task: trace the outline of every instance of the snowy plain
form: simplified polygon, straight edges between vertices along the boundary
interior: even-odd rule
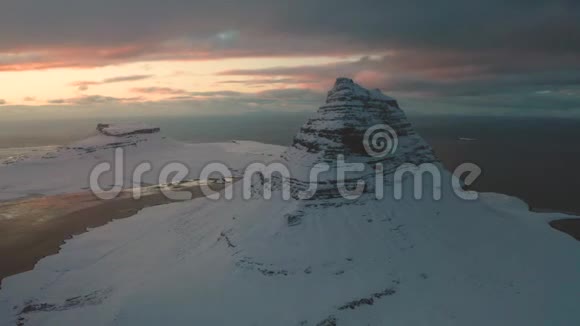
[[[250,161],[262,161],[267,162],[273,157],[279,155],[284,148],[276,145],[266,145],[249,141],[235,141],[224,143],[193,144],[176,141],[165,137],[159,133],[116,137],[97,134],[89,138],[64,146],[53,148],[47,151],[29,153],[16,161],[10,159],[0,163],[0,200],[8,200],[32,196],[66,193],[89,189],[89,178],[91,170],[100,162],[110,162],[114,168],[115,148],[122,148],[124,152],[123,169],[123,183],[125,187],[132,187],[132,175],[135,167],[144,162],[151,162],[152,170],[143,176],[143,184],[159,184],[159,171],[170,162],[180,162],[189,168],[188,179],[197,179],[203,166],[212,162],[224,162],[233,169],[243,168]],[[112,171],[101,176],[100,183],[103,187],[112,185],[115,181]],[[120,127],[115,127],[115,131],[119,132]]]

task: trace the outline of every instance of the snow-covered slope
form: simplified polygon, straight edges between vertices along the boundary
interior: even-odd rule
[[[238,141],[226,143],[192,144],[180,142],[164,137],[162,133],[148,131],[158,129],[144,125],[118,125],[108,124],[93,136],[69,145],[57,148],[50,152],[32,156],[11,164],[0,165],[0,201],[35,195],[49,195],[88,189],[90,172],[100,162],[115,163],[114,156],[115,148],[123,148],[124,152],[123,180],[126,187],[132,187],[131,176],[136,166],[143,162],[150,162],[153,170],[143,175],[143,182],[147,184],[158,184],[159,171],[169,162],[181,162],[189,168],[188,178],[197,179],[204,164],[216,161],[225,163],[233,169],[241,169],[249,162],[259,160],[268,160],[278,155],[284,149],[280,146],[268,145],[246,141]],[[101,183],[104,187],[113,184],[114,177],[112,173],[102,174]],[[115,133],[117,136],[105,135],[102,130],[109,134]]]
[[[380,201],[368,192],[355,201],[339,198],[283,201],[276,192],[272,199],[243,200],[241,182],[234,183],[234,199],[230,201],[201,199],[148,208],[128,219],[118,220],[67,241],[58,255],[45,258],[32,271],[7,278],[0,293],[0,325],[47,325],[427,325],[580,325],[580,313],[577,309],[580,290],[580,247],[574,239],[549,227],[545,221],[565,215],[530,213],[526,204],[514,198],[497,194],[481,194],[478,201],[465,201],[454,196],[449,182],[442,183],[442,200],[434,200],[430,195],[416,201],[411,194],[413,179],[403,180],[406,195],[399,201],[387,195]],[[424,182],[425,193],[430,193],[431,182]],[[442,171],[444,181],[451,175]]]

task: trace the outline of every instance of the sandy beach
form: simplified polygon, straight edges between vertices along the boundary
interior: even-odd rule
[[[89,191],[85,192],[30,198],[5,202],[0,202],[0,284],[5,277],[31,270],[40,259],[58,253],[60,246],[68,239],[85,232],[90,228],[101,226],[113,220],[129,217],[135,214],[140,210],[147,207],[165,204],[172,202],[156,187],[148,187],[140,199],[136,200],[132,198],[131,192],[124,192],[115,199],[107,200],[101,200]],[[180,191],[189,191],[192,195],[192,199],[203,196],[199,185],[194,183],[178,187]],[[216,191],[223,189],[223,183],[210,183],[210,188]]]

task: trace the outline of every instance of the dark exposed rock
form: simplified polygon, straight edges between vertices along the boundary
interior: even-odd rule
[[[284,269],[278,269],[272,264],[266,264],[259,262],[253,261],[251,257],[244,257],[236,262],[236,266],[243,269],[247,270],[251,270],[260,272],[263,276],[287,276],[294,273]]]
[[[275,276],[279,275],[286,276],[289,274],[288,271],[284,270],[272,270],[264,268],[258,268],[258,271],[262,273],[263,275],[268,276]]]
[[[102,303],[107,298],[111,291],[110,289],[95,291],[85,295],[73,297],[65,300],[62,304],[44,303],[36,303],[33,301],[28,301],[18,314],[19,318],[19,322],[23,323],[24,319],[23,315],[36,312],[61,311],[77,308],[89,305],[97,305]]]
[[[105,135],[110,136],[120,137],[139,134],[150,134],[159,132],[161,128],[153,127],[148,127],[144,125],[133,125],[125,126],[121,128],[114,128],[117,126],[109,124],[99,123],[96,128],[96,130]]]
[[[385,180],[402,164],[407,163],[417,164],[438,162],[431,148],[413,129],[396,100],[383,94],[378,90],[367,90],[347,78],[338,78],[333,88],[329,91],[325,104],[319,108],[316,115],[305,123],[295,137],[293,142],[282,155],[282,161],[290,168],[291,176],[289,180],[273,176],[274,186],[282,187],[284,181],[289,184],[292,197],[299,199],[325,199],[343,197],[339,190],[336,169],[339,155],[343,155],[346,163],[363,163],[364,171],[354,172],[346,175],[344,182],[346,189],[353,189],[359,180],[365,181],[364,192],[374,192],[375,174],[383,175]],[[390,135],[397,140],[392,141],[378,135],[384,130],[379,130],[366,139],[366,144],[379,152],[387,147],[391,141],[392,151],[386,151],[377,156],[375,151],[368,153],[365,144],[365,134],[369,128],[388,125]],[[310,180],[310,172],[316,164],[324,164],[329,167],[330,171],[318,173],[318,180]],[[383,171],[375,172],[377,162],[383,165]],[[308,193],[314,183],[317,187],[315,191]],[[371,139],[378,141],[368,143]]]
[[[236,264],[237,266],[242,267],[248,269],[252,268],[255,266],[263,266],[264,264],[260,262],[257,262],[253,261],[251,257],[243,257],[243,258],[239,260]]]
[[[389,296],[395,294],[396,292],[397,291],[392,288],[387,288],[382,291],[375,293],[370,296],[366,298],[363,298],[349,302],[337,308],[339,309],[337,310],[355,309],[361,306],[366,305],[373,305],[375,300],[375,299],[379,299],[385,296]]]
[[[337,319],[333,316],[332,315],[330,316],[316,324],[316,326],[336,326],[337,324]]]
[[[224,239],[226,242],[228,247],[230,248],[234,248],[237,246],[233,244],[231,240],[227,234],[227,233],[222,231],[219,236],[218,241],[222,239]]]
[[[293,226],[301,224],[302,220],[303,215],[304,217],[304,212],[302,211],[298,211],[284,215],[286,216],[288,226]]]

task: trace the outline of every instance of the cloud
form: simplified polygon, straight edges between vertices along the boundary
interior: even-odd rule
[[[233,91],[213,92],[190,92],[191,95],[170,97],[155,103],[165,107],[172,107],[179,106],[188,107],[197,110],[207,111],[212,114],[221,114],[225,112],[232,114],[237,114],[250,111],[263,112],[263,111],[278,112],[300,112],[304,111],[313,112],[320,106],[324,98],[324,94],[309,90],[303,89],[286,89],[284,90],[273,90],[257,92],[243,93]]]
[[[345,76],[353,78],[359,83],[368,88],[379,88],[389,95],[393,95],[403,103],[410,103],[424,113],[447,107],[459,108],[457,112],[469,113],[468,111],[491,114],[504,110],[511,113],[524,112],[529,115],[533,111],[544,110],[548,113],[580,109],[580,63],[574,63],[572,58],[564,56],[557,62],[550,63],[551,67],[530,64],[541,59],[532,55],[524,59],[513,58],[507,54],[499,59],[497,53],[487,53],[473,54],[471,62],[469,57],[447,52],[433,52],[419,53],[394,51],[384,56],[364,57],[358,60],[346,60],[338,63],[259,69],[239,69],[220,72],[224,76],[239,76],[255,78],[271,77],[305,79],[319,81],[308,86],[314,90],[324,91],[329,88],[336,76]],[[527,61],[529,67],[520,61]]]
[[[247,107],[277,110],[315,110],[324,100],[324,93],[301,88],[274,89],[256,92],[240,92],[228,90],[218,91],[188,91],[177,89],[158,87],[146,87],[144,88],[133,88],[131,91],[144,94],[157,94],[170,96],[155,102],[162,103],[170,103],[174,102],[185,103],[189,103],[196,107],[202,106],[206,108],[213,107],[230,107],[235,110],[238,107]]]
[[[181,95],[188,94],[188,92],[184,90],[180,89],[176,89],[167,87],[141,87],[139,88],[131,88],[130,91],[136,93],[150,94],[165,95]]]
[[[84,81],[77,81],[72,83],[71,82],[71,86],[78,87],[78,90],[83,91],[88,90],[88,87],[93,85],[97,85],[101,84],[100,82]]]
[[[126,76],[121,76],[106,78],[100,81],[78,81],[71,83],[71,86],[78,87],[78,89],[82,91],[87,90],[89,86],[106,84],[124,82],[136,81],[141,80],[148,79],[154,76],[150,75],[128,75]]]
[[[36,101],[36,97],[28,96],[27,96],[23,98],[23,101],[28,102]]]
[[[301,84],[309,82],[308,80],[304,80],[289,78],[266,78],[262,79],[253,79],[233,80],[218,81],[217,84],[236,84],[243,85],[251,87],[256,86],[254,87],[261,86],[267,86],[277,84],[283,84],[287,85],[292,84]]]
[[[63,104],[67,103],[67,100],[65,99],[53,99],[46,101],[50,104]]]
[[[354,61],[350,60],[328,64],[265,68],[266,69],[242,69],[223,71],[218,75],[229,76],[243,76],[255,78],[268,77],[290,78],[310,80],[308,87],[323,90],[327,88],[337,76],[344,76],[353,78],[358,82],[368,87],[379,88],[387,92],[405,95],[450,97],[448,96],[482,96],[499,93],[532,92],[548,88],[568,88],[580,85],[580,63],[571,56],[563,56],[556,62],[551,62],[549,67],[534,62],[542,62],[542,58],[531,55],[524,59],[514,58],[507,53],[503,55],[496,53],[481,53],[470,56],[447,52],[433,52],[419,53],[403,51],[394,51],[386,55],[371,57],[367,56]],[[529,67],[521,62],[526,61]]]
[[[151,87],[147,87],[131,88],[130,91],[136,93],[148,94],[165,95],[179,95],[179,99],[194,97],[230,97],[239,96],[245,94],[239,92],[226,90],[220,91],[187,91],[185,90],[166,87],[157,87],[153,86]]]
[[[259,92],[254,95],[257,100],[264,100],[272,102],[270,103],[282,102],[305,103],[311,103],[315,107],[322,104],[324,100],[326,94],[323,92],[318,92],[314,90],[299,88],[289,88],[285,89],[276,89],[263,91]]]
[[[215,91],[189,92],[190,97],[191,96],[212,97],[231,97],[240,96],[244,94],[244,93],[239,92],[235,91],[222,90],[224,91]]]
[[[76,106],[92,105],[122,103],[129,103],[138,102],[142,100],[142,98],[138,97],[121,98],[108,96],[98,95],[84,95],[86,96],[72,97],[74,98],[54,99],[46,101],[50,104],[78,105]]]
[[[104,79],[101,83],[103,84],[110,83],[124,82],[129,81],[133,81],[145,79],[150,78],[153,76],[151,75],[131,75],[127,76],[120,76],[109,78]]]
[[[324,56],[343,60],[337,63],[322,65],[306,64],[299,67],[277,67],[265,69],[238,69],[221,72],[228,79],[217,83],[227,89],[229,84],[250,87],[308,88],[321,95],[337,76],[348,76],[369,87],[378,87],[402,99],[443,99],[462,105],[499,104],[523,109],[532,100],[550,107],[575,107],[580,70],[580,2],[568,0],[540,1],[518,1],[490,0],[483,2],[452,0],[429,1],[425,0],[296,0],[291,2],[264,0],[254,0],[238,4],[212,0],[159,2],[154,0],[36,1],[33,11],[27,1],[6,0],[0,13],[0,71],[17,71],[63,67],[84,68],[139,62],[146,64],[161,60],[202,60],[227,58],[298,57]],[[134,93],[163,95],[178,101],[228,101],[236,99],[274,105],[275,94],[246,94],[222,92],[198,92],[160,87],[135,89]],[[79,81],[73,85],[82,91],[101,84],[128,81],[112,79]],[[552,94],[536,94],[549,89]]]
[[[0,34],[0,71],[16,71],[68,67],[83,68],[139,62],[145,64],[161,60],[202,60],[226,58],[320,56],[345,59],[335,64],[231,70],[222,72],[228,79],[215,84],[254,87],[307,88],[322,94],[337,76],[348,76],[369,87],[377,87],[404,99],[444,99],[449,102],[492,105],[489,101],[523,108],[530,100],[550,106],[574,107],[580,73],[580,2],[568,0],[540,1],[516,1],[494,0],[479,2],[456,0],[429,1],[425,0],[296,0],[291,2],[263,0],[255,0],[237,4],[213,0],[157,2],[152,0],[52,1],[37,2],[33,11],[25,1],[6,0],[0,13],[0,30],[12,32]],[[135,89],[134,93],[163,95],[178,100],[202,101],[210,97],[224,102],[240,96],[250,101],[250,95],[234,93],[212,93],[156,87]],[[79,81],[73,85],[82,91],[101,84],[128,81],[115,79]],[[253,95],[256,103],[273,103],[276,99],[273,94]],[[547,89],[553,94],[535,94]],[[544,95],[538,99],[528,94]],[[505,101],[512,95],[515,101]]]
[[[424,0],[367,0],[355,2],[348,0],[295,0],[291,4],[281,1],[257,0],[242,4],[211,0],[159,2],[148,0],[108,0],[72,3],[64,0],[37,3],[33,12],[24,1],[8,0],[7,9],[0,12],[0,30],[10,30],[0,36],[0,70],[38,69],[56,67],[85,67],[151,60],[195,60],[212,58],[313,55],[339,55],[382,52],[394,50],[407,50],[420,52],[447,51],[462,53],[495,50],[509,52],[524,59],[528,53],[543,53],[548,57],[579,53],[580,44],[580,2],[567,0],[543,1],[512,1],[494,0],[478,3],[455,0],[428,1]]]
[[[50,104],[75,105],[81,106],[86,105],[96,105],[118,103],[126,103],[124,104],[154,102],[173,101],[192,102],[199,103],[213,100],[214,101],[223,103],[228,102],[234,107],[239,103],[245,103],[280,104],[293,102],[297,104],[307,102],[313,104],[311,101],[315,100],[320,101],[322,94],[304,89],[288,89],[272,90],[250,93],[244,93],[230,90],[216,91],[187,91],[178,89],[159,87],[130,88],[130,92],[141,94],[149,94],[168,95],[169,97],[162,100],[151,101],[139,96],[133,97],[115,97],[100,95],[85,95],[76,97],[51,99],[46,102]]]
[[[0,119],[26,119],[32,114],[36,117],[44,119],[65,119],[95,117],[103,118],[118,117],[170,116],[191,115],[199,114],[204,115],[227,115],[234,116],[250,112],[263,113],[314,112],[320,104],[320,98],[324,98],[324,94],[317,94],[318,98],[313,100],[312,91],[300,89],[289,89],[274,92],[270,91],[246,93],[232,91],[214,92],[189,92],[195,95],[176,96],[160,99],[150,100],[139,97],[128,97],[124,98],[99,95],[81,96],[69,98],[58,98],[52,99],[45,104],[17,105],[10,105],[0,110]]]
[[[249,112],[263,113],[268,112],[313,112],[324,103],[325,91],[296,88],[290,88],[247,93],[228,91],[219,95],[209,92],[196,92],[196,94],[213,95],[215,96],[200,96],[180,95],[154,100],[137,97],[118,98],[101,95],[84,96],[51,100],[47,105],[6,105],[0,112],[0,119],[4,119],[11,111],[14,116],[26,117],[30,114],[40,117],[44,115],[52,118],[59,117],[69,118],[78,117],[85,119],[89,116],[109,117],[114,116],[157,116],[201,114],[206,115],[220,115],[225,114],[233,116]],[[419,97],[396,96],[400,103],[407,113],[414,115],[421,114],[470,114],[503,115],[550,116],[580,117],[580,87],[557,90],[551,88],[549,92],[533,93],[525,91],[492,94],[485,96]]]

